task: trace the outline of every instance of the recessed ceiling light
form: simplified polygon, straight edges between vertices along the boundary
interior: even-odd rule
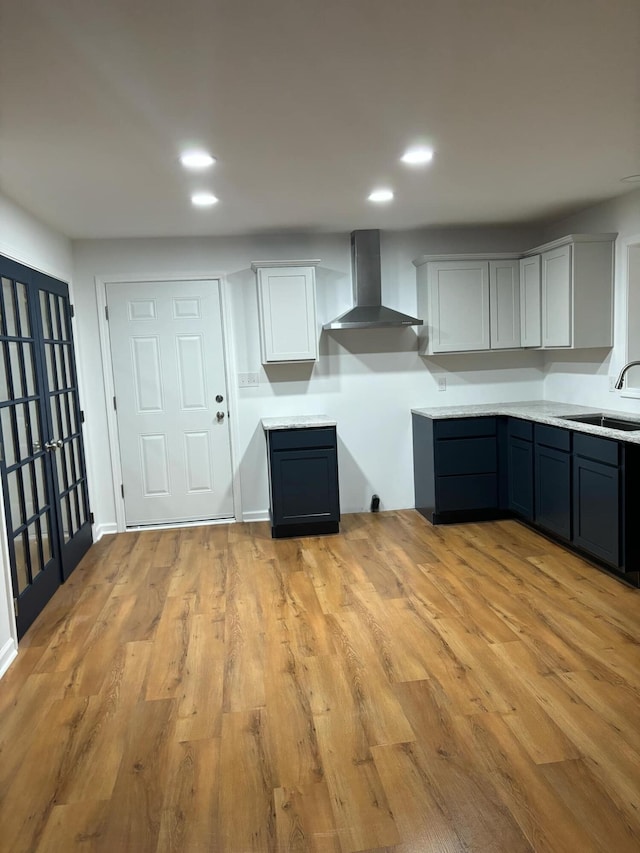
[[[393,199],[394,195],[392,191],[388,189],[379,189],[374,191],[368,196],[368,200],[375,202],[385,202],[389,201]]]
[[[424,146],[417,146],[408,149],[401,157],[402,162],[412,165],[419,165],[429,163],[433,158],[434,153],[432,148]]]
[[[215,158],[207,152],[202,150],[191,150],[183,152],[180,157],[180,161],[185,168],[198,170],[207,168],[215,163]]]
[[[630,175],[625,177],[621,179],[621,182],[636,183],[640,183],[640,174],[636,174],[634,175]]]
[[[207,192],[200,192],[192,195],[191,198],[192,203],[196,206],[203,207],[210,206],[216,204],[219,200],[216,196],[211,193]]]

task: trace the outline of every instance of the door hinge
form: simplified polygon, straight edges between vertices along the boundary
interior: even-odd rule
[[[93,512],[90,512],[89,516],[90,520],[90,523],[93,524],[95,523],[95,520]]]
[[[124,497],[124,486],[125,485],[121,484],[121,493],[123,499]]]
[[[15,618],[18,619],[18,599],[14,597],[13,601]]]
[[[72,318],[75,317],[75,311],[74,306],[71,302],[69,306],[70,310],[70,314]]]
[[[85,415],[83,410],[81,410],[80,413],[81,423],[84,423],[85,421]]]
[[[113,404],[114,410],[117,410],[116,398],[114,395],[113,400]]]
[[[105,306],[105,317],[108,322],[109,320],[109,311],[108,306]]]

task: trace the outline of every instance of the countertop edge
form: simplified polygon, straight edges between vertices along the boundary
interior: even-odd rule
[[[524,402],[482,404],[462,406],[411,408],[411,414],[435,420],[455,418],[506,416],[532,421],[627,443],[640,444],[640,416],[618,411],[552,401],[522,401]],[[579,422],[565,420],[566,416],[591,413],[600,412],[607,415],[633,421],[638,420],[638,430],[628,431],[617,430]]]
[[[322,427],[336,427],[337,421],[325,415],[293,415],[289,416],[262,418],[261,423],[262,427],[265,432],[284,429],[298,429]]]

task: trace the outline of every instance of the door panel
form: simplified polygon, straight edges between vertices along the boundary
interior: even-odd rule
[[[225,373],[219,281],[143,282],[107,285],[107,300],[126,519],[127,526],[233,517],[233,504],[227,393]]]
[[[92,542],[83,445],[70,312],[67,288],[63,283],[50,280],[46,286],[40,286],[38,304],[42,334],[41,345],[46,366],[47,382],[45,396],[52,456],[55,461],[53,476],[58,535],[61,543],[61,559],[63,579],[69,576]]]
[[[64,578],[68,576],[91,543],[82,440],[79,431],[79,418],[73,419],[69,407],[78,412],[67,285],[0,256],[0,270],[2,274],[0,340],[0,465],[5,507],[13,588],[17,604],[18,637],[22,636]],[[75,522],[69,516],[63,521],[64,498],[58,485],[63,479],[62,463],[66,478],[64,488],[78,493]],[[52,441],[54,434],[64,447],[59,449]]]

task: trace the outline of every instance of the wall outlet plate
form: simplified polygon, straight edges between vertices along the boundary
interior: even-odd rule
[[[442,377],[440,377],[437,382],[438,386],[438,391],[443,392],[441,391],[446,391],[447,384],[446,382],[446,378]]]
[[[257,387],[259,384],[259,373],[238,373],[238,387]]]

